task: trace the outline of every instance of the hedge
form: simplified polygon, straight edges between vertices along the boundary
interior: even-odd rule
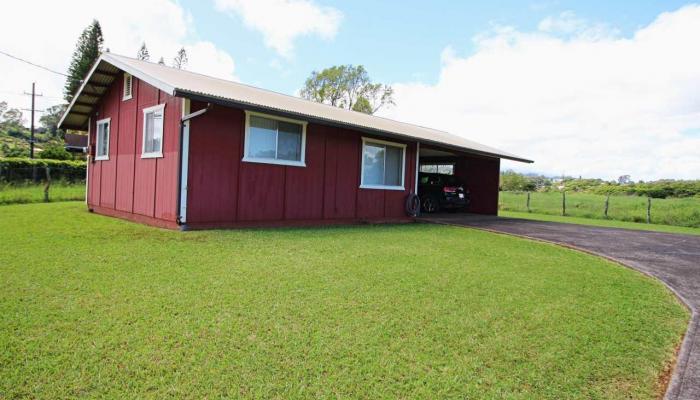
[[[46,169],[48,166],[52,180],[63,180],[72,182],[84,180],[86,175],[86,161],[62,160],[41,159],[19,158],[0,158],[0,181],[9,182],[43,181],[46,177]]]

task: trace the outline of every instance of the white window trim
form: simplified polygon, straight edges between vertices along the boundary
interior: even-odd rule
[[[98,161],[102,161],[109,160],[109,152],[110,148],[109,144],[111,135],[111,118],[106,118],[96,121],[96,137],[95,160]],[[101,143],[99,125],[106,125],[109,127],[107,137],[106,150],[106,154],[101,156],[98,153]]]
[[[142,136],[142,151],[141,158],[162,158],[163,154],[162,150],[163,150],[165,135],[165,112],[164,114],[165,103],[143,109]],[[163,123],[163,131],[161,135],[160,151],[154,152],[145,152],[146,138],[146,115],[152,112],[156,112],[159,111],[162,113]]]
[[[364,137],[362,137],[361,158],[360,180],[361,178],[360,187],[362,189],[394,190],[398,190],[402,191],[405,190],[406,153],[406,144],[399,143]],[[401,186],[384,185],[364,184],[364,148],[367,143],[389,145],[402,148],[401,182]]]
[[[299,120],[292,119],[256,112],[246,110],[245,127],[244,151],[242,161],[245,162],[259,163],[290,166],[306,167],[305,159],[306,134],[308,122]],[[248,156],[250,131],[250,116],[258,116],[269,119],[280,121],[293,123],[302,125],[302,131],[301,148],[300,161],[284,160],[269,158],[252,157]]]
[[[133,95],[133,77],[132,75],[128,73],[124,73],[123,76],[123,94],[122,101],[124,101],[132,99]],[[126,83],[127,79],[131,81],[129,86],[130,90],[128,94],[127,94],[126,90],[127,86]]]

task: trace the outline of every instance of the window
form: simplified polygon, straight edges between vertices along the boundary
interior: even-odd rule
[[[427,173],[435,173],[449,175],[454,175],[454,164],[448,163],[450,164],[420,164],[420,172]]]
[[[96,123],[97,132],[96,133],[96,149],[95,160],[109,160],[109,149],[110,127],[110,117],[105,119],[99,120]]]
[[[128,74],[129,73],[124,73],[123,78],[123,100],[128,100],[132,98],[132,75]]]
[[[164,110],[165,104],[161,104],[156,106],[150,107],[143,110],[144,115],[143,126],[143,139],[142,158],[147,158],[162,157],[163,135],[163,128]]]
[[[377,140],[371,139],[363,138],[362,165],[361,188],[378,189],[404,190],[404,181],[405,145]]]
[[[277,117],[251,112],[246,112],[246,131],[243,161],[296,166],[305,166],[305,154],[306,122]]]

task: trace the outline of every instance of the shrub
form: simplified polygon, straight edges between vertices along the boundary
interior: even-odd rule
[[[40,158],[44,159],[63,160],[72,160],[73,158],[72,154],[66,150],[63,146],[57,145],[52,145],[47,147],[39,153]]]
[[[45,175],[44,168],[49,167],[51,172],[52,179],[59,179],[71,182],[84,180],[86,172],[86,161],[60,160],[40,159],[18,158],[0,158],[0,180],[8,182],[22,182],[43,179]]]

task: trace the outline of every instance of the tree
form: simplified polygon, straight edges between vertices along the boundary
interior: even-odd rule
[[[39,123],[48,131],[51,136],[58,137],[64,137],[64,132],[58,128],[58,124],[67,107],[66,103],[46,108],[44,113],[39,119]]]
[[[500,190],[505,191],[532,191],[536,189],[535,182],[527,177],[511,170],[507,170],[501,174],[500,181]]]
[[[173,67],[180,69],[184,69],[188,61],[188,59],[186,51],[184,47],[182,47],[177,53],[177,54],[173,61]]]
[[[0,105],[0,126],[5,128],[14,127],[21,127],[23,120],[23,113],[19,109],[13,108],[8,108],[7,103],[3,101]]]
[[[76,45],[68,71],[68,76],[64,89],[64,96],[66,101],[70,102],[94,63],[101,54],[104,41],[100,24],[97,20],[94,20],[81,34]]]
[[[145,42],[143,42],[138,52],[137,53],[137,59],[145,61],[147,61],[150,59],[150,55],[146,46]]]
[[[622,185],[631,183],[631,176],[629,175],[623,175],[618,178],[618,183]]]
[[[165,63],[163,57],[160,57],[159,61],[158,62],[159,65],[165,65]]]
[[[374,114],[383,106],[395,104],[393,98],[393,90],[391,86],[372,82],[364,66],[342,65],[327,68],[319,72],[313,71],[310,77],[306,79],[304,87],[301,91],[301,97],[310,100],[338,107],[370,114]]]

